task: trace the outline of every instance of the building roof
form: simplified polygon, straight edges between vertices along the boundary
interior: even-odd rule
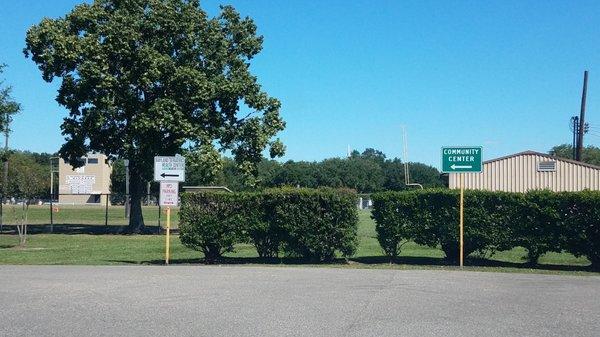
[[[510,158],[527,155],[534,155],[544,157],[553,160],[564,161],[576,165],[587,167],[594,169],[600,170],[600,166],[598,166],[570,159],[554,156],[547,154],[529,150],[527,151],[521,152],[501,157],[485,161],[483,164],[486,164]]]

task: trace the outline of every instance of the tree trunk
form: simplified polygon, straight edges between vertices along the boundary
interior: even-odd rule
[[[136,234],[144,232],[145,228],[142,211],[142,199],[144,191],[143,190],[144,188],[141,176],[136,166],[131,166],[132,162],[130,160],[130,175],[131,173],[130,182],[130,214],[129,225],[126,232]]]
[[[8,162],[8,141],[9,137],[8,120],[8,114],[7,119],[5,127],[5,135],[4,154],[3,173],[2,192],[1,190],[2,195],[0,199],[0,232],[1,234],[4,222],[4,210],[2,209],[5,199],[6,193],[8,189],[8,167],[9,169]]]

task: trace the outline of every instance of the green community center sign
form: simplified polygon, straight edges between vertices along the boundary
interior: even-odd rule
[[[441,152],[442,158],[442,173],[466,173],[470,172],[474,173],[478,172],[481,173],[483,168],[482,157],[482,146],[476,146],[470,147],[464,146],[458,146],[454,147],[443,147]],[[459,264],[462,269],[464,262],[464,192],[463,175],[459,175],[460,194],[459,209],[460,207],[459,224],[459,244],[460,248],[459,257]]]
[[[454,147],[442,147],[442,173],[449,173],[476,172],[482,172],[482,147],[480,146],[467,147],[463,146],[458,146]]]

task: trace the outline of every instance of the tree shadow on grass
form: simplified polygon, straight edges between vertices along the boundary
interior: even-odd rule
[[[55,224],[52,226],[49,224],[35,224],[26,226],[29,234],[55,234],[78,235],[82,234],[93,235],[126,235],[127,226],[123,225],[110,225],[106,226],[102,225],[78,224]],[[160,227],[156,226],[146,226],[146,231],[139,234],[146,235],[154,235],[159,234]],[[17,234],[16,225],[4,225],[1,234]],[[177,230],[171,230],[171,233],[176,234]]]

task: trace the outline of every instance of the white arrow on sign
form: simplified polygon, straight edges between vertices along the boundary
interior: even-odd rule
[[[458,169],[470,169],[473,167],[470,165],[457,165],[453,164],[451,167],[453,170]]]

